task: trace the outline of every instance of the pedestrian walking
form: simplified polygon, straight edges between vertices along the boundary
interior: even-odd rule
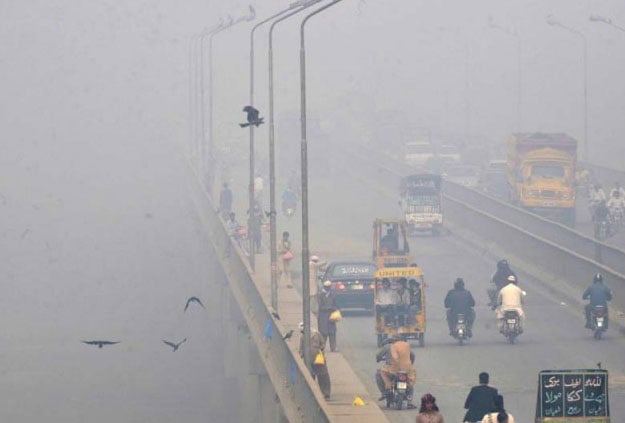
[[[221,190],[219,199],[220,209],[221,214],[224,219],[227,219],[230,214],[232,210],[232,205],[233,199],[232,192],[229,187],[227,182],[224,182]]]
[[[315,255],[310,256],[309,269],[310,307],[311,311],[313,315],[318,316],[318,294],[319,290],[318,286],[319,282],[318,280],[319,270],[326,266],[326,262],[320,262],[319,257]]]
[[[318,295],[318,327],[319,331],[326,341],[329,337],[330,348],[332,352],[338,351],[337,347],[336,336],[337,329],[335,321],[331,319],[331,314],[337,310],[335,293],[331,289],[331,282],[327,279],[323,284],[323,290]]]
[[[421,405],[418,414],[416,418],[416,423],[444,423],[444,419],[436,403],[436,398],[429,393],[427,393],[421,397]]]
[[[311,330],[310,351],[310,356],[312,360],[311,371],[313,379],[317,379],[320,389],[326,400],[330,399],[331,389],[331,383],[326,361],[324,356],[325,340],[323,336],[318,331]],[[299,351],[300,357],[304,358],[304,346],[303,339],[304,326],[303,322],[299,322],[300,334],[301,332]]]
[[[280,261],[281,265],[280,272],[281,283],[285,285],[288,288],[293,288],[291,274],[290,263],[293,258],[293,254],[291,250],[291,242],[289,238],[289,232],[284,230],[282,238],[278,246],[278,252],[280,255],[281,260]]]

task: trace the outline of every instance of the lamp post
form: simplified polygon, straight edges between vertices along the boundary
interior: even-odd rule
[[[306,84],[305,61],[305,26],[309,19],[327,9],[342,1],[343,0],[334,0],[329,3],[310,13],[303,19],[300,25],[300,81],[301,103],[301,173],[302,195],[302,282],[304,337],[303,347],[304,349],[304,358],[306,365],[310,368],[311,364],[310,347],[310,284],[309,261],[308,206],[307,142],[306,125]]]
[[[191,37],[189,55],[189,64],[190,94],[189,98],[190,104],[190,135],[192,144],[196,144],[194,154],[198,160],[198,170],[203,171],[204,162],[203,149],[205,144],[204,93],[204,66],[203,45],[205,38],[223,26],[223,20],[219,24],[211,28],[207,28]]]
[[[227,23],[221,25],[209,34],[209,84],[209,98],[208,131],[209,133],[207,150],[208,150],[207,158],[208,164],[206,168],[206,177],[208,185],[209,195],[212,188],[213,178],[213,150],[214,146],[213,129],[213,43],[213,39],[216,35],[229,28],[241,22],[248,22],[254,19],[255,15],[254,9],[250,5],[250,14],[247,16],[243,16],[235,20],[230,16]],[[201,102],[203,111],[203,81],[202,83],[202,93]],[[202,113],[202,123],[204,119],[204,113]],[[203,137],[205,137],[204,132],[202,133]],[[202,143],[206,144],[205,139]],[[203,55],[201,59],[203,63]],[[200,50],[203,50],[202,45]],[[203,80],[203,76],[200,78]]]
[[[276,216],[275,193],[275,137],[274,114],[274,88],[273,65],[273,31],[277,24],[323,0],[313,0],[303,1],[301,0],[291,4],[289,8],[273,16],[276,17],[290,11],[290,12],[275,20],[270,27],[268,39],[268,83],[269,113],[269,160],[270,182],[270,245],[271,279],[271,303],[273,308],[277,311],[278,307],[277,286],[277,231]]]
[[[589,21],[604,23],[613,27],[620,31],[625,32],[625,27],[620,26],[615,24],[610,18],[608,18],[598,15],[594,14],[589,17]]]
[[[277,271],[276,269],[277,251],[275,231],[276,220],[275,203],[274,205],[275,195],[271,193],[274,191],[274,184],[273,180],[275,178],[270,167],[270,243],[271,271],[272,277],[271,282],[272,302],[272,306],[277,312],[277,300],[274,301],[275,282],[274,277]],[[291,4],[288,8],[282,10],[254,25],[250,32],[250,105],[254,106],[254,35],[257,28],[293,9],[300,7],[303,2],[301,0]],[[254,125],[250,125],[250,175],[249,208],[253,211],[254,193],[254,175]],[[253,270],[254,264],[253,246],[250,247],[250,263]],[[272,146],[270,143],[270,157]]]
[[[488,22],[490,28],[498,30],[516,39],[517,45],[517,126],[517,131],[521,131],[522,125],[522,51],[521,38],[517,31],[511,30],[508,28],[503,27],[497,24],[491,16]]]
[[[588,107],[587,84],[588,80],[587,69],[587,40],[585,35],[580,31],[564,25],[557,20],[553,15],[549,15],[546,19],[547,25],[559,27],[577,36],[582,40],[583,50],[583,87],[584,131],[583,147],[584,155],[583,157],[586,162],[590,162],[588,146]]]

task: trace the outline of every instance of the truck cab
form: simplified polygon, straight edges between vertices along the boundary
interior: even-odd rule
[[[402,178],[400,185],[400,202],[408,228],[409,234],[414,235],[421,233],[430,233],[435,236],[440,234],[443,226],[442,195],[442,179],[440,175],[424,173],[425,174],[415,174]]]

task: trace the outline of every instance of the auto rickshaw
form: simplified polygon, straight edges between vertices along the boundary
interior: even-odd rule
[[[378,268],[397,267],[408,267],[412,262],[407,236],[407,223],[401,219],[375,219],[373,223],[373,245],[372,258]]]
[[[422,271],[419,267],[395,267],[378,269],[375,273],[374,308],[375,328],[378,348],[382,346],[385,340],[394,334],[399,334],[404,340],[415,339],[422,348],[425,344],[424,338],[425,330],[425,283]]]

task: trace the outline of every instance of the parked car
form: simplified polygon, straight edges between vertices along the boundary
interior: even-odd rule
[[[374,262],[364,259],[348,259],[342,260],[330,261],[327,265],[324,273],[319,282],[330,280],[332,284],[331,288],[336,294],[337,307],[341,308],[361,308],[369,310],[373,310],[374,298],[374,274],[377,268]]]

